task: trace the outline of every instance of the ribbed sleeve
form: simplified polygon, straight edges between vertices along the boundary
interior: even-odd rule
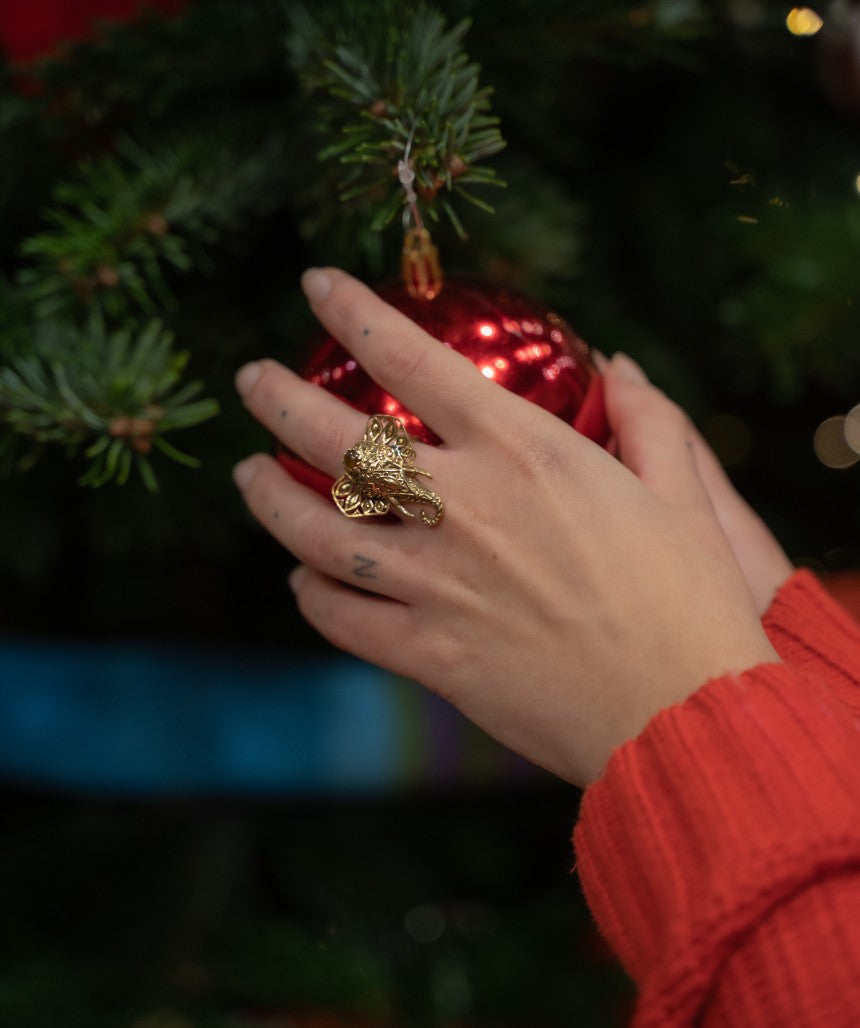
[[[860,1002],[860,722],[801,672],[784,665],[768,665],[709,682],[687,701],[658,713],[640,737],[615,751],[602,778],[586,791],[574,837],[578,873],[597,922],[640,989],[635,1025],[741,1024],[745,1025],[856,1025]]]
[[[857,681],[860,649],[860,624],[836,603],[810,571],[801,568],[779,590],[763,620],[763,625],[772,644],[784,662],[806,672],[856,714],[860,715],[860,688]]]

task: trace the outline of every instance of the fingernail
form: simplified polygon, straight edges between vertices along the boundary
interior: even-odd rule
[[[592,361],[597,369],[601,374],[605,372],[609,364],[609,360],[602,351],[592,347],[590,350]]]
[[[242,491],[246,489],[256,474],[257,469],[256,464],[253,458],[246,458],[234,467],[232,473],[233,480],[236,486]]]
[[[301,277],[301,286],[306,296],[311,303],[315,303],[323,301],[332,289],[332,277],[325,271],[319,268],[308,268]]]
[[[643,385],[648,384],[648,379],[645,373],[637,363],[625,354],[620,352],[616,352],[613,357],[611,363],[616,374],[623,379],[631,383]]]
[[[300,587],[307,574],[307,569],[305,565],[299,565],[288,575],[288,584],[293,593],[296,593]]]
[[[240,395],[244,397],[249,393],[258,380],[262,372],[262,366],[260,362],[251,362],[240,368],[236,374],[235,379],[235,386]]]

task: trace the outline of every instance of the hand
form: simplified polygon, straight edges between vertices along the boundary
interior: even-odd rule
[[[292,480],[272,458],[258,454],[238,465],[234,476],[253,515],[303,563],[292,579],[303,616],[336,646],[431,687],[498,740],[569,781],[584,785],[599,776],[614,747],[639,733],[656,711],[689,695],[708,678],[778,658],[763,633],[750,592],[716,519],[691,451],[683,441],[677,408],[657,405],[647,419],[659,461],[639,467],[641,478],[557,418],[486,379],[470,361],[437,342],[343,271],[314,269],[303,276],[304,289],[319,320],[348,348],[372,377],[414,411],[444,442],[436,448],[416,443],[417,466],[431,471],[430,487],[442,496],[447,510],[439,527],[344,518],[331,502]],[[236,382],[250,411],[292,450],[333,477],[341,474],[343,454],[363,433],[367,417],[272,361],[261,361],[241,369]]]
[[[775,538],[761,519],[737,493],[715,455],[689,420],[674,413],[672,417],[692,450],[697,470],[721,526],[746,579],[760,616],[764,615],[778,589],[794,571],[793,566]],[[659,440],[652,440],[649,429],[661,409],[665,411],[669,401],[649,384],[644,372],[637,364],[623,354],[616,354],[611,361],[598,357],[597,362],[604,374],[607,413],[616,438],[619,459],[647,485],[653,475],[671,475],[673,469],[665,464],[670,453],[658,449]]]

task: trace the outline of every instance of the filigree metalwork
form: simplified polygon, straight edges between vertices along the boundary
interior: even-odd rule
[[[416,481],[417,476],[432,477],[428,471],[414,466],[415,450],[401,420],[388,415],[373,415],[369,419],[362,439],[345,452],[343,459],[344,473],[332,486],[332,496],[340,511],[348,517],[384,516],[393,508],[409,519],[415,516],[403,504],[418,504],[433,509],[431,514],[424,508],[419,512],[422,523],[431,527],[438,524],[444,512],[444,504],[439,496]]]

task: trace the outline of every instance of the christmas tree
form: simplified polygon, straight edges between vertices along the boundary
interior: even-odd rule
[[[582,335],[604,349],[626,348],[689,410],[795,558],[834,568],[856,565],[856,472],[825,470],[811,450],[816,427],[828,416],[844,417],[858,400],[853,260],[859,228],[849,69],[839,63],[839,47],[855,23],[834,19],[817,38],[791,35],[780,8],[714,11],[696,3],[510,5],[501,21],[475,1],[404,13],[400,5],[259,3],[245,7],[204,0],[123,20],[137,5],[93,6],[111,19],[41,22],[42,37],[18,14],[4,14],[7,52],[2,95],[0,402],[5,538],[17,540],[3,567],[17,594],[9,618],[29,623],[20,588],[33,599],[64,574],[70,530],[97,595],[113,587],[111,569],[152,547],[172,555],[163,568],[229,564],[240,534],[225,469],[256,441],[233,399],[229,373],[243,360],[266,353],[298,364],[312,327],[295,288],[296,273],[305,263],[338,263],[374,282],[397,271],[404,193],[395,171],[409,145],[419,203],[449,266],[513,285],[558,309]],[[123,629],[151,624],[155,605],[165,612],[158,628],[175,625],[177,612],[145,596],[126,604]],[[200,522],[202,497],[218,505],[220,523],[190,538],[182,526]],[[101,631],[100,616],[86,600],[80,627]],[[92,495],[75,487],[129,482]],[[422,102],[420,125],[409,120]]]
[[[304,266],[333,263],[375,283],[398,272],[407,184],[447,266],[518,288],[563,314],[582,336],[607,353],[622,348],[693,415],[742,491],[772,526],[792,557],[823,571],[851,571],[860,565],[856,406],[860,397],[860,320],[856,270],[860,238],[860,72],[851,49],[860,32],[853,5],[836,0],[822,17],[765,2],[533,0],[445,0],[427,8],[388,2],[173,0],[65,5],[0,3],[0,386],[0,611],[7,636],[269,644],[284,661],[325,648],[292,611],[272,543],[249,525],[230,484],[229,468],[249,451],[271,445],[234,397],[232,373],[244,361],[267,355],[301,367],[314,327],[296,284]],[[227,1024],[228,1008],[280,1008],[277,961],[301,960],[342,982],[335,1009],[382,1023],[407,1011],[412,1023],[536,1024],[523,994],[495,1006],[490,983],[506,977],[512,950],[538,969],[540,955],[525,944],[547,912],[531,891],[493,953],[485,930],[458,930],[435,950],[408,944],[370,908],[340,896],[335,917],[322,897],[267,883],[274,859],[259,859],[249,902],[236,914],[255,960],[238,961],[225,914],[206,957],[229,988],[207,992],[196,948],[163,990],[175,1024]],[[88,987],[112,997],[97,1022],[81,971],[59,946],[8,983],[7,1008],[31,1000],[47,1024],[63,1017],[37,1001],[56,981],[83,1023],[127,1023],[147,1006],[145,982],[125,1007],[108,970]],[[190,850],[212,850],[210,884],[243,877],[236,847],[269,853],[289,830],[263,811],[244,835],[228,817],[205,816],[145,888],[180,893]],[[385,877],[370,854],[354,870],[381,904],[387,891],[420,908],[422,894],[474,889],[474,873],[449,854],[455,885],[412,881],[401,863]],[[612,985],[564,996],[561,973],[545,978],[544,1024],[561,1010],[595,1025]],[[477,890],[482,925],[524,877],[518,847],[492,888]],[[83,868],[103,820],[69,830]],[[453,834],[470,853],[492,848],[492,829],[478,840],[464,820]],[[25,855],[42,848],[43,828],[16,821]],[[205,899],[180,906],[182,919],[205,935]],[[326,941],[331,964],[311,962],[328,916],[341,934]],[[127,848],[116,860],[130,860],[148,845],[121,817]],[[291,983],[312,1009],[326,991]],[[271,891],[281,916],[264,930]],[[416,913],[419,935],[440,911]],[[404,159],[416,177],[406,184],[397,174]],[[16,864],[16,881],[30,873],[27,855]],[[96,920],[105,933],[115,929],[105,909]]]

